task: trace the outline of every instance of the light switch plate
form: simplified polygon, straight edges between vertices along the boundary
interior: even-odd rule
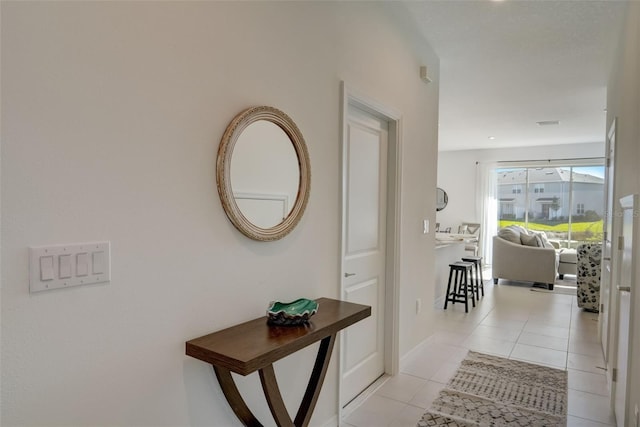
[[[99,283],[110,281],[110,242],[93,242],[89,243],[29,247],[30,293],[60,288]]]

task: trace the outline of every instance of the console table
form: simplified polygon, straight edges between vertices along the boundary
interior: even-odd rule
[[[245,403],[233,379],[231,372],[245,376],[258,370],[263,390],[272,415],[278,426],[308,426],[326,374],[337,333],[341,330],[371,315],[371,307],[327,298],[316,299],[319,304],[318,312],[310,320],[309,324],[297,326],[268,326],[266,316],[191,340],[186,342],[186,354],[212,365],[225,397],[236,415],[245,426],[262,426]],[[311,376],[301,403],[294,420],[289,415],[282,398],[275,376],[273,363],[317,341],[321,341]]]

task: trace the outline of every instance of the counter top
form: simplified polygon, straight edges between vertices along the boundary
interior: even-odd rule
[[[436,233],[435,239],[436,243],[436,248],[446,247],[454,244],[478,242],[478,236],[470,234],[439,233]]]

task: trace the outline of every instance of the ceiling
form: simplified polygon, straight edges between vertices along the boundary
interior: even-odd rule
[[[443,151],[528,146],[537,146],[604,141],[606,114],[606,87],[618,37],[627,5],[625,1],[552,1],[429,0],[404,2],[426,38],[440,58],[440,94],[439,149]],[[560,125],[540,126],[536,122],[558,120]]]

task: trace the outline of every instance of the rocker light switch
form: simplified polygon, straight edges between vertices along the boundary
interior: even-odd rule
[[[93,274],[100,274],[104,273],[105,269],[105,253],[102,251],[96,251],[98,252],[93,252],[92,257],[93,268],[92,270]]]
[[[54,280],[54,271],[53,256],[41,256],[40,259],[40,280],[45,281]]]
[[[76,276],[87,276],[89,272],[89,258],[88,253],[80,253],[76,255]]]
[[[71,259],[71,255],[60,255],[58,259],[59,261],[59,278],[62,279],[69,278],[72,276]]]

